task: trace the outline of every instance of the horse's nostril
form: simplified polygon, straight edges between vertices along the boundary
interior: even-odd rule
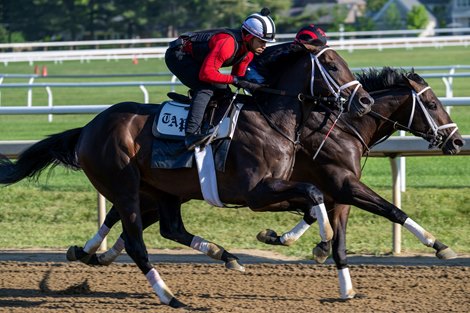
[[[361,104],[366,105],[372,105],[374,102],[373,98],[369,97],[361,97],[359,100]]]
[[[465,145],[465,141],[462,139],[456,139],[453,141],[454,145],[454,146],[459,147],[463,147]]]

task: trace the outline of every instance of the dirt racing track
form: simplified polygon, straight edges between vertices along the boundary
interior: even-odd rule
[[[468,256],[448,261],[441,261],[432,256],[410,257],[374,257],[350,256],[350,271],[355,288],[363,297],[347,301],[338,300],[337,272],[330,259],[325,265],[316,265],[311,261],[303,261],[258,251],[234,251],[246,266],[246,272],[242,273],[226,270],[222,264],[213,262],[206,257],[188,250],[170,251],[150,251],[150,260],[156,266],[162,277],[180,300],[187,304],[188,308],[175,310],[160,304],[145,278],[127,256],[121,256],[116,263],[108,267],[91,267],[77,263],[65,262],[65,251],[10,251],[0,251],[0,312],[143,312],[336,312],[470,312],[470,260]]]

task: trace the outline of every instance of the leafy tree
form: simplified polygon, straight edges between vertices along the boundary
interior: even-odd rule
[[[385,5],[388,0],[366,0],[366,5],[367,11],[373,12],[377,12]]]
[[[402,19],[399,11],[395,3],[391,3],[389,7],[386,12],[385,17],[384,16],[385,23],[389,29],[401,29],[402,27]]]
[[[358,17],[357,22],[357,30],[362,31],[371,31],[375,29],[375,25],[374,21],[370,18],[365,16],[360,16],[362,17]]]
[[[408,29],[424,29],[428,23],[429,21],[428,13],[427,13],[426,9],[423,5],[419,5],[417,6],[413,6],[411,10],[408,12],[407,17],[407,25]]]

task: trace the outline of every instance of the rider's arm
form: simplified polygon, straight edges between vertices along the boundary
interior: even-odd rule
[[[235,64],[232,68],[231,74],[236,77],[241,77],[245,76],[248,65],[250,64],[253,59],[253,53],[247,53],[245,57],[237,64]]]
[[[199,75],[199,79],[204,82],[210,83],[229,84],[233,83],[233,77],[234,76],[220,73],[219,71],[225,61],[232,57],[235,50],[235,41],[233,37],[227,34],[222,33],[213,36],[209,42],[210,51],[206,57],[200,70]]]

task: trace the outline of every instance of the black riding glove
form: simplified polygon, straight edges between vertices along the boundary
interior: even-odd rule
[[[239,78],[235,78],[233,84],[234,86],[248,90],[252,92],[254,92],[260,88],[264,86],[253,82],[252,82]]]

